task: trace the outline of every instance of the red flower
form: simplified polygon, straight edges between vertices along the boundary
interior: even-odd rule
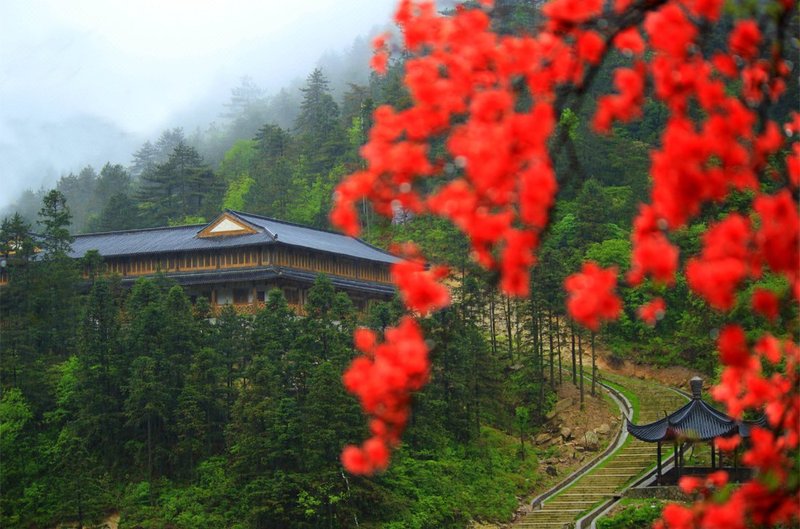
[[[542,7],[542,12],[550,19],[565,23],[576,24],[582,23],[600,14],[602,10],[603,4],[602,0],[552,0]]]
[[[620,94],[603,96],[598,100],[598,107],[594,119],[594,128],[601,132],[609,132],[613,120],[627,121],[641,116],[641,106],[643,99],[644,82],[642,72],[628,68],[617,68],[614,72],[614,85]]]
[[[638,317],[651,326],[654,326],[658,320],[662,319],[666,309],[665,301],[660,297],[658,297],[645,304],[638,308]]]
[[[598,63],[602,57],[605,47],[605,41],[599,34],[593,31],[581,32],[577,40],[577,52],[579,57],[584,60],[593,65]]]
[[[761,33],[755,21],[751,20],[742,20],[737,22],[729,38],[729,47],[731,51],[746,60],[750,60],[757,55],[761,39]]]
[[[406,306],[422,315],[426,315],[434,311],[448,306],[450,302],[449,289],[439,282],[449,274],[447,267],[433,267],[427,270],[424,263],[418,258],[418,251],[414,245],[406,246],[404,253],[410,258],[391,265],[391,275],[393,282],[397,285]]]
[[[501,289],[510,295],[519,296],[527,296],[529,292],[529,272],[535,261],[534,250],[538,240],[535,234],[529,231],[509,230],[506,236],[506,245],[503,252],[501,275]]]
[[[712,22],[714,22],[718,20],[721,14],[722,7],[724,3],[724,0],[693,0],[689,2],[692,12],[707,19]]]
[[[772,320],[777,318],[779,311],[779,304],[777,296],[772,291],[761,288],[757,288],[752,295],[751,301],[753,310]]]
[[[745,334],[742,328],[737,325],[727,325],[721,330],[717,344],[722,362],[726,365],[734,367],[747,367],[751,356],[747,346]]]
[[[397,327],[389,328],[384,333],[385,339],[383,343],[377,343],[375,333],[360,328],[355,335],[356,346],[365,354],[354,360],[343,376],[343,382],[346,389],[358,397],[365,412],[373,417],[370,426],[373,436],[360,447],[348,446],[342,451],[342,463],[350,473],[368,475],[386,468],[389,462],[389,447],[397,444],[408,419],[411,393],[419,389],[427,382],[429,370],[428,350],[418,324],[411,317],[403,317]]]
[[[666,523],[666,527],[670,529],[689,529],[694,527],[693,522],[694,516],[691,510],[685,507],[674,504],[669,504],[664,508],[663,515],[663,519]]]
[[[679,483],[679,487],[681,491],[685,494],[691,494],[695,492],[703,486],[704,480],[698,477],[689,476],[685,476],[680,479]]]
[[[654,232],[638,237],[634,234],[634,244],[631,258],[632,268],[628,275],[629,283],[636,285],[647,275],[652,276],[656,281],[668,285],[673,284],[678,264],[679,251],[677,247],[671,244],[661,232]]]
[[[787,170],[791,184],[796,188],[800,187],[800,142],[793,142],[791,152],[787,154],[786,161]]]
[[[771,363],[776,364],[780,362],[781,358],[781,345],[778,339],[777,339],[771,335],[767,335],[760,338],[754,347],[754,350],[761,356],[767,359]]]
[[[756,234],[756,242],[759,252],[773,271],[784,274],[790,281],[796,280],[800,275],[800,217],[797,206],[788,189],[784,189],[775,196],[761,196],[756,199],[753,206],[760,216],[761,224]]]
[[[751,432],[751,437],[752,445],[749,451],[743,455],[742,461],[747,465],[756,467],[763,471],[769,470],[780,473],[785,473],[785,460],[778,442],[773,433],[768,430],[758,427],[754,427]]]
[[[730,452],[740,445],[742,439],[737,435],[728,437],[716,438],[714,441],[715,446],[720,450],[727,452]]]
[[[621,302],[614,292],[617,280],[617,269],[613,267],[609,269],[602,269],[594,262],[588,262],[583,265],[581,272],[570,276],[565,280],[565,288],[568,294],[567,308],[572,318],[593,331],[597,331],[602,321],[608,321],[617,319],[621,310]]]
[[[749,247],[752,237],[748,220],[741,215],[731,214],[722,221],[711,226],[703,237],[704,246],[701,256],[690,260],[685,268],[688,285],[698,294],[703,297],[714,307],[721,310],[729,310],[735,301],[734,292],[739,284],[750,272],[752,258]]]
[[[686,55],[689,46],[695,39],[698,29],[689,21],[680,7],[674,3],[668,3],[657,11],[648,13],[644,23],[644,27],[649,37],[651,45],[655,50],[660,51],[677,58],[682,58]]]
[[[613,42],[615,47],[621,51],[639,55],[643,53],[645,48],[645,44],[639,32],[636,28],[632,27],[620,32],[615,38]]]
[[[387,70],[388,60],[388,53],[382,50],[375,52],[372,57],[370,63],[370,67],[377,73],[382,75],[386,74]]]

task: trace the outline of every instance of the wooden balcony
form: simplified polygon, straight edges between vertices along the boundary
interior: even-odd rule
[[[238,303],[215,305],[211,305],[212,313],[215,317],[220,314],[224,307],[229,306],[233,308],[239,315],[255,316],[260,311],[264,309],[266,305],[265,302],[258,301],[251,303]],[[298,315],[305,315],[304,307],[298,304],[288,303],[289,307]]]

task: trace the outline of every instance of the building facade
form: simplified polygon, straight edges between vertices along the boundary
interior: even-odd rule
[[[268,291],[276,287],[283,291],[289,303],[301,311],[306,302],[308,290],[320,273],[326,274],[338,290],[346,292],[359,310],[364,311],[374,301],[391,299],[395,291],[390,281],[389,266],[400,259],[353,237],[241,212],[227,210],[209,224],[134,230],[80,235],[73,241],[71,257],[82,258],[88,251],[95,250],[102,256],[108,274],[118,275],[124,284],[131,285],[137,278],[162,274],[183,286],[193,301],[200,297],[208,298],[213,308],[231,304],[242,312],[252,312],[262,306]]]

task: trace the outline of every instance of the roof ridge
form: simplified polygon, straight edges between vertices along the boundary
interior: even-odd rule
[[[227,208],[225,208],[222,214],[231,214],[246,224],[254,229],[263,229],[270,237],[273,241],[277,241],[278,238],[276,233],[274,233],[268,228],[264,226],[257,225],[251,222],[246,219],[242,218],[242,214],[249,215],[238,211]],[[209,225],[214,222],[213,220]]]
[[[386,250],[371,244],[357,237],[350,236],[346,234],[327,229],[314,227],[262,215],[249,213],[236,210],[228,210],[237,215],[244,215],[275,222],[291,226],[337,235],[353,239],[373,249],[381,252],[393,257],[398,257]],[[279,239],[279,234],[276,234],[274,238],[277,240]]]
[[[202,224],[191,224],[175,226],[163,226],[147,228],[136,228],[124,230],[115,230],[77,234],[71,235],[74,237],[82,237],[98,235],[119,234],[165,230],[174,230],[190,228],[195,228],[208,225],[208,223]]]

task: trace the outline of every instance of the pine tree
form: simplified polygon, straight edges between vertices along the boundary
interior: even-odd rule
[[[8,277],[8,284],[4,286],[0,300],[0,319],[3,323],[2,338],[0,342],[0,382],[4,388],[13,387],[21,387],[26,389],[36,383],[32,378],[36,374],[31,369],[31,363],[35,357],[34,352],[36,336],[39,330],[35,322],[35,315],[33,302],[34,288],[40,284],[34,282],[34,244],[30,233],[31,228],[18,213],[11,217],[3,219],[0,229],[0,258],[5,263],[0,270]]]
[[[69,228],[72,219],[72,215],[68,206],[64,194],[57,190],[52,190],[43,198],[43,205],[39,212],[40,219],[39,224],[43,227],[39,243],[45,253],[46,258],[50,259],[67,254],[70,250],[74,238],[70,235]]]
[[[55,354],[67,357],[76,343],[74,330],[78,314],[77,305],[77,289],[79,278],[75,261],[68,256],[73,238],[69,232],[69,225],[72,217],[64,195],[56,190],[52,190],[44,198],[39,223],[43,228],[38,243],[42,248],[43,259],[34,277],[38,284],[29,294],[37,318],[41,319],[41,332],[38,336],[37,353],[42,354]]]
[[[92,220],[89,225],[89,230],[96,232],[112,231],[133,229],[139,227],[141,222],[136,203],[127,195],[123,193],[112,195],[99,215]]]
[[[146,141],[133,155],[133,161],[130,168],[131,175],[135,178],[141,178],[143,175],[151,173],[159,162],[159,155],[158,150],[150,141]]]
[[[119,461],[121,450],[123,397],[122,387],[127,376],[129,359],[122,349],[120,315],[119,287],[107,279],[99,278],[94,283],[90,291],[79,330],[78,358],[80,362],[79,383],[79,420],[81,434],[91,446],[98,447],[99,454],[107,466],[112,466]]]
[[[341,125],[339,119],[339,109],[329,90],[329,84],[321,69],[317,68],[307,78],[306,86],[301,89],[303,96],[299,114],[295,122],[295,132],[298,138],[300,152],[308,157],[312,174],[327,172],[333,160],[344,152],[345,146],[344,136],[341,132]]]
[[[221,193],[223,189],[219,184],[213,172],[203,161],[197,150],[181,141],[174,149],[166,162],[159,164],[150,174],[143,174],[138,198],[150,225],[165,225],[171,220],[179,221],[190,216],[202,216],[213,213],[221,202]]]

